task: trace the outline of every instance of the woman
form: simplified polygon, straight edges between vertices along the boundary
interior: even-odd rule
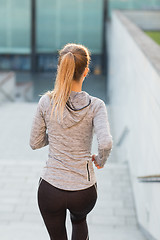
[[[99,98],[91,96],[86,92],[82,90],[82,84],[89,70],[90,55],[89,51],[85,46],[77,44],[67,44],[59,53],[59,57],[57,73],[54,89],[45,93],[39,100],[37,110],[33,121],[30,138],[30,145],[32,149],[37,149],[45,146],[49,144],[49,152],[47,161],[39,181],[38,193],[37,195],[39,208],[51,240],[66,240],[67,236],[65,224],[67,208],[69,210],[72,224],[72,240],[85,240],[89,239],[86,218],[87,214],[92,210],[97,200],[96,181],[93,165],[93,162],[97,168],[103,168],[112,148],[112,141],[105,103]],[[94,130],[97,137],[98,143],[98,155],[91,155],[91,147]]]

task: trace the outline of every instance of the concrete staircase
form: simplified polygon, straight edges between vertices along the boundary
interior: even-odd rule
[[[48,150],[48,146],[34,152],[29,146],[29,138],[32,120],[37,106],[35,103],[7,103],[0,106],[0,113],[1,119],[0,130],[1,134],[0,143],[0,150],[1,154],[0,163],[0,168],[1,180],[0,185],[1,189],[0,196],[0,234],[3,240],[16,240],[21,239],[26,240],[28,239],[33,240],[35,239],[44,240],[49,238],[38,209],[36,195],[38,180],[43,166],[47,158]],[[98,200],[94,209],[88,216],[89,231],[91,240],[145,240],[142,234],[137,227],[136,214],[134,206],[134,202],[127,163],[117,163],[113,158],[112,152],[104,168],[99,170],[95,169],[98,185]],[[97,144],[95,135],[92,148],[92,153],[97,153]],[[67,219],[67,226],[69,237],[71,234],[71,226],[68,214]]]
[[[97,172],[98,186],[99,202],[100,202],[98,207],[94,212],[91,221],[92,219],[95,223],[101,221],[101,225],[109,226],[114,228],[121,227],[137,227],[136,214],[133,197],[129,174],[128,167],[127,163],[123,164],[113,163],[108,158],[108,162],[105,167]]]

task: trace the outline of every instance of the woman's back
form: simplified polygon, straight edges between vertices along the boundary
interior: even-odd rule
[[[108,149],[108,145],[111,139],[110,131],[107,127],[108,121],[105,108],[104,103],[101,99],[91,96],[85,91],[78,92],[72,91],[64,109],[63,121],[57,117],[50,120],[52,105],[50,105],[50,99],[48,95],[43,95],[40,99],[38,105],[36,121],[39,128],[43,129],[47,128],[48,132],[49,151],[48,158],[41,177],[56,187],[67,190],[78,190],[87,188],[93,185],[96,181],[93,167],[91,151],[94,130],[96,130],[97,137],[99,145],[99,149],[106,148]],[[44,132],[37,130],[36,126],[33,129],[30,141],[30,145],[34,148],[40,147],[40,143],[43,138]],[[41,114],[43,115],[43,120],[38,117]]]

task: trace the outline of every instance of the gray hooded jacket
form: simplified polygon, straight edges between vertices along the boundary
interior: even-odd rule
[[[43,95],[38,102],[37,110],[34,117],[31,130],[30,139],[30,145],[32,149],[37,149],[45,146],[49,144],[49,149],[48,158],[42,172],[41,177],[52,185],[61,189],[68,190],[79,190],[87,188],[95,184],[96,180],[92,160],[91,149],[94,131],[96,135],[98,143],[98,155],[96,155],[96,160],[99,166],[104,166],[105,163],[112,149],[112,137],[110,133],[110,128],[108,120],[106,105],[101,99],[92,96],[84,91],[78,92],[72,91],[64,109],[63,120],[62,122],[58,117],[50,120],[50,116],[52,108],[50,104],[50,99],[48,95]]]

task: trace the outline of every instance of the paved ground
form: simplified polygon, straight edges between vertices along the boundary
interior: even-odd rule
[[[47,240],[49,237],[42,220],[37,203],[37,195],[38,181],[43,167],[47,158],[48,146],[38,150],[34,151],[29,147],[29,138],[32,120],[36,109],[37,104],[33,103],[5,103],[0,106],[0,130],[1,134],[0,143],[0,150],[1,154],[0,161],[0,239],[5,240],[36,240]],[[98,182],[98,200],[96,206],[92,212],[88,217],[89,231],[91,240],[141,240],[145,239],[142,235],[137,226],[134,204],[128,171],[128,167],[126,163],[117,164],[114,160],[114,151],[110,157],[106,166],[100,170],[95,170]],[[69,237],[71,234],[71,227],[69,217],[67,217],[67,226]],[[92,152],[97,154],[97,143],[94,138]]]

